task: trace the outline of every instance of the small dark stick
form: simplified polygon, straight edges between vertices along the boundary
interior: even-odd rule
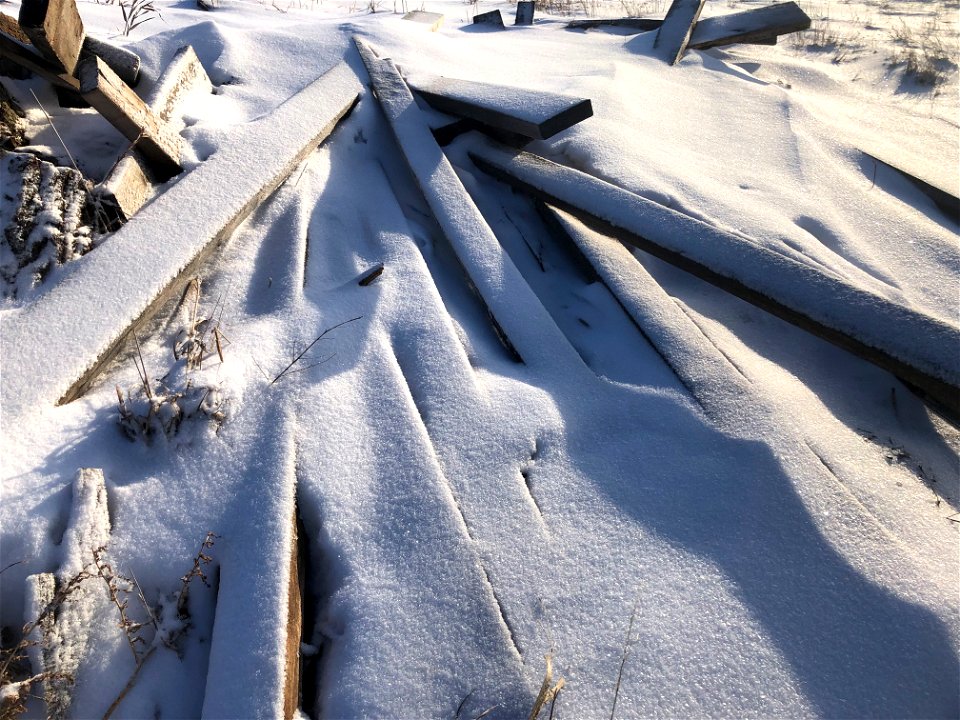
[[[384,264],[379,264],[369,271],[358,281],[358,285],[365,287],[373,283],[384,271]]]

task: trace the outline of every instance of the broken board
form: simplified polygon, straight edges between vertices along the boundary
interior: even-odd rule
[[[12,423],[25,412],[41,406],[67,402],[81,395],[113,358],[138,324],[151,318],[188,281],[193,272],[286,177],[325,139],[358,99],[361,87],[354,72],[342,62],[268,115],[237,130],[234,138],[194,171],[186,175],[76,267],[72,273],[28,307],[7,311],[0,346],[4,362],[0,391],[4,422]],[[110,302],[103,314],[87,314],[81,324],[75,319],[76,308],[101,307],[104,287],[110,289]],[[215,204],[209,200],[209,187],[219,188]],[[51,352],[50,338],[55,337],[57,352]]]
[[[846,283],[837,276],[653,202],[594,177],[528,153],[509,151],[488,145],[475,147],[469,154],[480,169],[522,191],[573,214],[592,229],[635,246],[746,301],[893,373],[954,415],[960,415],[960,370],[955,359],[960,342],[960,327]]]
[[[475,121],[486,126],[532,139],[546,139],[593,115],[591,101],[587,99],[513,87],[488,84],[449,78],[428,76],[411,80],[410,86],[436,110]]]
[[[504,25],[501,12],[498,8],[497,10],[495,10],[475,15],[473,18],[472,23],[476,25],[489,25],[502,28]]]

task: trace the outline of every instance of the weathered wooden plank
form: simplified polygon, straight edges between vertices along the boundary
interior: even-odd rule
[[[697,23],[689,40],[688,47],[701,50],[729,44],[767,42],[772,37],[808,29],[811,23],[809,16],[794,2],[784,2],[769,6],[731,14],[703,19]]]
[[[489,25],[496,27],[504,27],[502,15],[499,9],[475,15],[472,20],[472,24]]]
[[[25,581],[25,598],[24,623],[35,626],[27,639],[33,643],[28,649],[33,675],[44,675],[50,678],[43,682],[40,694],[43,698],[47,708],[47,718],[61,717],[63,713],[56,710],[69,707],[69,681],[57,668],[53,650],[57,640],[55,625],[55,615],[51,607],[56,595],[56,580],[53,573],[42,573],[28,576]]]
[[[22,0],[19,16],[19,25],[40,53],[61,71],[67,74],[73,74],[78,62],[85,35],[82,22],[74,0]]]
[[[439,111],[473,120],[487,126],[533,139],[546,139],[593,115],[591,100],[540,91],[440,77],[414,78],[410,84],[430,105]]]
[[[79,81],[24,45],[5,34],[0,33],[0,56],[34,73],[55,85],[79,92]]]
[[[443,24],[445,17],[444,15],[437,13],[422,11],[412,11],[405,14],[402,18],[404,20],[416,22],[427,26],[431,32],[436,32]]]
[[[303,631],[303,608],[304,574],[305,569],[301,560],[301,539],[299,535],[296,509],[292,517],[291,544],[289,563],[289,574],[287,590],[287,609],[284,675],[284,720],[292,720],[301,706],[301,656],[300,649]]]
[[[667,62],[672,65],[677,63],[684,52],[704,4],[706,0],[673,0],[654,41],[654,47]]]
[[[659,29],[663,23],[662,19],[632,17],[626,17],[624,18],[600,19],[578,20],[571,21],[566,24],[566,28],[572,30],[588,30],[603,27],[619,27],[635,29],[639,32],[645,32]]]
[[[464,270],[465,278],[487,310],[494,329],[510,356],[529,365],[549,366],[573,373],[583,370],[583,363],[504,252],[496,237],[432,135],[424,115],[417,107],[411,91],[390,59],[378,57],[370,46],[356,36],[354,40],[370,76],[373,89],[400,149],[433,215]],[[520,319],[515,312],[517,303],[524,306],[528,316]]]
[[[140,98],[99,57],[91,56],[81,60],[78,66],[78,77],[82,96],[126,137],[134,143],[136,147],[150,163],[159,180],[165,180],[182,172],[180,161],[182,146],[182,138],[167,127],[165,122],[152,112]]]
[[[150,319],[168,299],[177,296],[192,274],[213,252],[331,131],[357,100],[361,87],[354,73],[343,62],[266,116],[235,131],[232,143],[221,148],[194,171],[183,176],[110,239],[85,258],[81,266],[29,306],[6,312],[0,344],[4,365],[0,381],[0,405],[4,422],[11,422],[32,407],[67,402],[81,395],[121,348],[136,325]],[[82,323],[67,320],[63,309],[105,307],[105,312],[86,314]],[[209,187],[218,187],[216,203],[209,201]],[[101,296],[108,287],[111,301],[105,305]]]
[[[27,45],[32,44],[29,37],[24,33],[16,19],[4,13],[0,12],[0,32],[9,36],[22,44]]]
[[[100,207],[106,216],[100,220],[113,230],[134,215],[152,195],[154,180],[148,166],[136,151],[129,150],[118,162],[107,177],[94,190],[100,201]],[[178,50],[146,99],[147,106],[164,122],[172,122],[185,98],[194,91],[213,91],[211,82],[191,45]]]
[[[864,155],[876,162],[891,168],[905,177],[925,194],[942,210],[953,220],[960,221],[960,199],[956,194],[956,190],[951,191],[941,186],[932,180],[926,180],[900,166],[878,157],[865,151],[861,150]]]
[[[535,6],[534,0],[518,0],[517,5],[514,25],[533,25]]]
[[[960,340],[960,329],[947,322],[846,283],[841,278],[768,249],[739,236],[711,226],[581,172],[526,153],[477,146],[470,154],[477,166],[514,187],[570,212],[591,228],[642,249],[852,353],[896,375],[954,414],[960,416],[960,369],[956,361]]]

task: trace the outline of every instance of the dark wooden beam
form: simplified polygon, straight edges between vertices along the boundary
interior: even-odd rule
[[[473,16],[472,23],[476,25],[490,25],[496,27],[504,27],[502,15],[499,9],[490,11]]]
[[[614,27],[634,29],[640,32],[645,32],[659,29],[664,21],[660,19],[632,17],[627,17],[623,18],[601,19],[577,20],[571,21],[566,24],[566,28],[572,30],[588,30],[596,28],[609,27]]]
[[[411,87],[433,107],[439,111],[475,121],[485,126],[532,139],[546,139],[593,115],[591,100],[540,91],[447,78],[432,78],[411,81]],[[499,97],[510,98],[509,102],[497,102]]]
[[[678,62],[686,48],[705,1],[706,0],[673,0],[661,26],[658,30],[654,46],[664,60],[673,65]]]
[[[62,71],[59,67],[8,35],[0,33],[0,56],[32,72],[57,86],[79,92],[79,80]]]
[[[535,8],[535,4],[534,0],[519,0],[517,3],[515,18],[515,25],[532,25],[533,23]]]
[[[19,16],[19,25],[40,53],[61,71],[69,75],[74,73],[79,58],[85,35],[83,25],[74,0],[22,0]]]
[[[571,213],[590,228],[637,247],[889,371],[956,416],[960,413],[960,327],[849,284],[839,277],[665,207],[586,174],[527,153],[506,150],[489,146],[478,146],[469,154],[478,167],[513,187]]]
[[[714,47],[739,43],[769,43],[772,36],[774,44],[777,36],[805,30],[810,27],[811,21],[804,11],[794,2],[785,2],[752,10],[703,19],[697,23],[688,44],[689,48],[702,50]]]

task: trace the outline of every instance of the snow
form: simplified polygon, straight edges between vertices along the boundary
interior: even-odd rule
[[[3,398],[0,560],[2,574],[0,622],[15,629],[23,623],[26,577],[60,570],[68,547],[71,487],[79,468],[102,468],[110,516],[109,558],[156,604],[178,592],[208,531],[215,532],[207,585],[193,579],[182,656],[159,644],[114,717],[262,717],[282,714],[292,516],[297,507],[306,540],[303,713],[312,717],[455,717],[528,716],[552,654],[559,717],[608,717],[625,648],[616,717],[955,717],[960,709],[960,608],[956,559],[960,434],[889,374],[639,251],[593,243],[599,276],[528,201],[472,166],[473,133],[440,152],[427,129],[434,118],[399,86],[375,98],[352,38],[357,35],[412,78],[432,75],[590,98],[595,116],[527,149],[690,217],[703,234],[754,238],[762,250],[957,327],[958,226],[893,170],[873,170],[856,149],[893,145],[937,175],[955,154],[955,93],[928,104],[850,80],[854,70],[788,44],[687,53],[674,68],[653,57],[653,35],[567,32],[558,16],[540,15],[532,27],[471,33],[469,16],[502,5],[435,2],[423,8],[447,15],[440,31],[349,4],[221,2],[208,14],[174,2],[120,43],[141,54],[146,95],[180,45],[191,43],[214,83],[214,94],[193,94],[185,107],[186,175],[166,185],[131,223],[58,272],[34,297],[1,305]],[[123,354],[78,401],[54,406],[63,382],[95,350],[83,340],[137,316],[120,298],[162,286],[273,166],[265,159],[305,143],[335,100],[312,82],[342,61],[336,95],[360,92],[359,104],[203,264],[198,317],[217,319],[224,358],[211,348],[200,370],[190,370],[170,352],[180,330],[197,320],[186,307],[168,308],[139,331],[141,371]],[[230,410],[219,428],[198,418],[169,438],[130,442],[118,426],[117,392],[139,393],[143,368],[155,386],[187,382],[218,389]],[[90,610],[71,713],[100,717],[135,669],[112,606],[101,598]],[[63,153],[27,90],[34,87],[86,174],[101,178],[125,146],[92,111],[60,110],[41,82],[10,82],[28,110],[30,143]],[[117,6],[80,3],[84,23],[106,35],[120,22]],[[270,381],[325,330],[356,317],[327,335],[279,381]],[[356,281],[382,263],[384,273],[366,287]],[[29,700],[28,717],[44,716],[42,702]],[[727,11],[727,3],[708,2],[703,15]],[[499,327],[523,362],[498,338]]]

